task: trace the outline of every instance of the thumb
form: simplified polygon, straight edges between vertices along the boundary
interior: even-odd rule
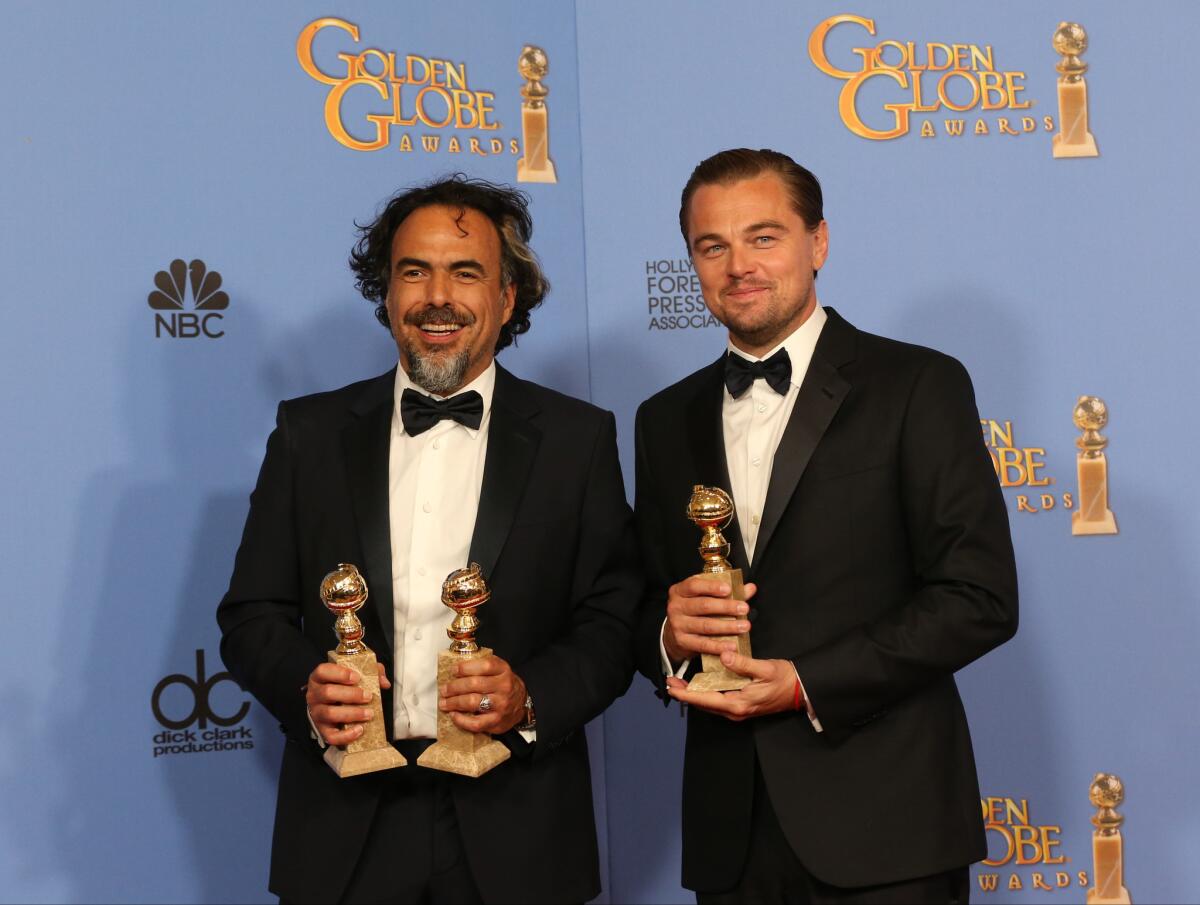
[[[770,673],[769,663],[738,654],[732,651],[725,651],[720,655],[723,665],[740,675],[756,679],[768,678]]]

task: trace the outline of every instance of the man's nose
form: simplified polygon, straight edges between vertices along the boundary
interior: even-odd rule
[[[748,250],[739,245],[732,245],[726,257],[726,270],[729,277],[736,279],[745,278],[754,268],[753,260]]]

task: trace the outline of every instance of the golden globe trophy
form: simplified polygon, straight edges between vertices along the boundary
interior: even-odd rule
[[[734,505],[730,496],[720,488],[695,485],[687,507],[687,517],[703,531],[699,551],[704,562],[704,567],[698,577],[721,578],[730,583],[730,600],[745,600],[742,570],[731,567],[726,558],[732,548],[720,530],[729,524],[734,514]],[[704,653],[702,657],[703,671],[694,676],[688,684],[688,691],[725,691],[742,689],[751,682],[750,678],[737,674],[724,666],[719,655]],[[743,634],[713,637],[718,641],[734,641],[737,645],[737,654],[751,657],[749,634]],[[715,617],[733,621],[736,617]]]
[[[1096,885],[1088,890],[1086,900],[1089,905],[1131,905],[1130,894],[1123,884],[1123,843],[1119,828],[1125,819],[1114,809],[1122,803],[1124,796],[1123,784],[1116,775],[1097,773],[1090,787],[1090,802],[1100,810],[1091,819],[1096,828],[1093,834],[1094,880]]]
[[[364,578],[354,565],[341,563],[321,581],[320,595],[325,607],[337,616],[334,627],[339,643],[336,649],[328,652],[328,661],[349,668],[360,675],[360,687],[372,695],[367,707],[372,711],[371,718],[363,725],[363,733],[355,740],[343,746],[328,746],[323,757],[338,776],[343,778],[406,765],[407,760],[388,742],[382,709],[376,656],[362,641],[365,631],[356,614],[368,598],[368,589]]]
[[[1098,157],[1098,151],[1094,137],[1089,130],[1088,115],[1087,86],[1083,76],[1089,67],[1079,57],[1088,47],[1087,33],[1079,23],[1061,22],[1052,37],[1053,48],[1063,57],[1055,67],[1060,74],[1058,82],[1059,121],[1060,131],[1052,138],[1052,153],[1054,157]]]
[[[459,662],[491,656],[492,649],[478,647],[474,636],[479,624],[474,611],[489,600],[491,595],[479,565],[472,563],[466,568],[453,571],[443,582],[442,603],[455,611],[455,617],[447,633],[452,642],[449,649],[438,652],[438,686],[443,686],[453,678],[454,667]],[[509,758],[512,753],[506,746],[485,733],[470,732],[456,726],[450,712],[439,711],[437,721],[437,742],[422,753],[416,762],[421,766],[474,778],[482,775]]]
[[[1103,451],[1109,441],[1098,432],[1107,425],[1108,415],[1106,404],[1096,396],[1080,396],[1073,413],[1074,424],[1084,434],[1075,441],[1081,452],[1077,455],[1078,492],[1078,509],[1072,514],[1072,534],[1081,535],[1118,534],[1115,516],[1108,507],[1107,493],[1108,489],[1107,461]]]
[[[542,82],[548,71],[548,57],[543,49],[533,45],[525,45],[518,60],[518,71],[527,82],[521,87],[522,103],[522,139],[523,155],[517,162],[517,182],[557,183],[555,167],[548,150],[548,112],[545,101],[549,91]]]

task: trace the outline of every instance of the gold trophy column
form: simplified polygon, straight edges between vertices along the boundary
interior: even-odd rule
[[[1107,461],[1103,451],[1109,441],[1098,432],[1106,426],[1108,419],[1107,406],[1096,396],[1080,396],[1074,410],[1073,419],[1076,427],[1084,433],[1076,442],[1081,452],[1077,455],[1078,492],[1078,509],[1072,514],[1072,533],[1076,535],[1118,534],[1115,516],[1108,507],[1107,492],[1108,488]]]
[[[1054,157],[1092,157],[1099,155],[1094,137],[1089,130],[1088,117],[1087,85],[1083,77],[1089,66],[1078,56],[1086,51],[1088,44],[1086,32],[1078,23],[1061,22],[1052,39],[1054,49],[1064,58],[1055,66],[1060,75],[1058,82],[1059,121],[1060,131],[1052,138],[1052,153]]]
[[[523,155],[517,162],[517,182],[557,183],[555,167],[549,156],[548,112],[545,101],[549,91],[541,81],[548,73],[548,58],[543,48],[525,44],[518,61],[518,71],[528,81],[521,87],[522,103],[522,139]]]
[[[1094,880],[1096,885],[1088,890],[1086,901],[1088,905],[1131,905],[1130,894],[1123,884],[1123,842],[1119,828],[1125,819],[1114,809],[1122,803],[1124,797],[1123,784],[1116,775],[1097,773],[1090,788],[1090,802],[1100,810],[1091,819],[1096,828],[1093,834]]]
[[[455,663],[492,656],[492,649],[478,647],[474,636],[480,622],[473,611],[489,600],[491,595],[478,564],[472,563],[466,568],[453,571],[443,582],[442,603],[455,611],[455,617],[446,634],[453,640],[449,649],[438,653],[438,686],[443,686],[452,679]],[[509,758],[512,754],[505,745],[485,733],[473,733],[458,727],[453,721],[451,713],[439,710],[437,720],[437,742],[420,755],[417,762],[421,766],[474,778],[482,775]]]
[[[687,507],[687,516],[704,532],[698,549],[705,564],[699,577],[717,577],[728,581],[731,589],[730,600],[745,600],[742,569],[733,569],[726,558],[732,548],[720,531],[733,519],[734,507],[731,497],[721,488],[696,485]],[[725,691],[743,689],[751,680],[726,668],[719,656],[705,653],[702,657],[703,671],[694,676],[688,685],[688,691]],[[719,636],[713,640],[737,642],[737,653],[747,657],[751,656],[749,633],[737,635]],[[736,617],[716,617],[732,620]]]
[[[337,649],[328,652],[328,661],[352,669],[360,675],[360,687],[372,695],[368,707],[372,712],[371,719],[363,724],[362,736],[344,746],[328,746],[323,758],[341,778],[407,765],[407,760],[388,742],[382,709],[376,656],[362,641],[365,631],[355,612],[367,601],[368,590],[365,580],[353,564],[339,564],[336,570],[328,574],[321,583],[320,596],[327,609],[337,616],[334,629],[339,641]]]

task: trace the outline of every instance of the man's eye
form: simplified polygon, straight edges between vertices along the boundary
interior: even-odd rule
[[[754,238],[755,245],[762,246],[768,246],[772,244],[776,241],[776,237],[769,235],[761,235]]]
[[[724,250],[724,246],[719,244],[713,244],[704,248],[702,253],[706,256],[713,256],[720,253]]]
[[[424,274],[421,270],[413,268],[402,270],[400,276],[406,280],[413,280],[421,278]]]
[[[475,281],[480,277],[477,273],[470,271],[462,271],[457,274],[457,276],[460,280],[467,281]]]

